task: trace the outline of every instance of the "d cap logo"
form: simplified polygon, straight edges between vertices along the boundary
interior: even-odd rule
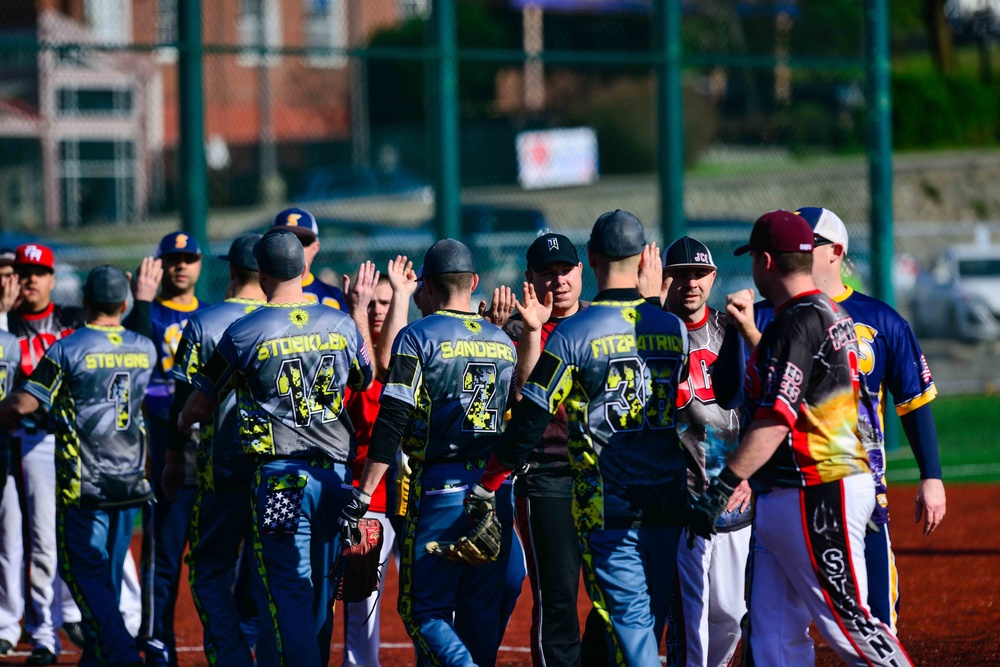
[[[25,248],[24,254],[25,253],[26,258],[34,262],[41,261],[42,257],[42,250],[35,245],[30,245]]]
[[[286,226],[298,226],[298,222],[302,215],[297,213],[292,213],[287,216]]]
[[[557,238],[549,238],[548,241],[548,250],[552,251],[553,250],[559,250],[559,244]]]
[[[184,234],[178,234],[175,240],[175,248],[183,248],[187,247],[189,237]]]

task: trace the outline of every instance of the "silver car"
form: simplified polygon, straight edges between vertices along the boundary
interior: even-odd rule
[[[962,245],[949,247],[937,260],[930,272],[920,275],[915,286],[912,307],[912,320],[917,336],[960,339],[966,341],[987,341],[1000,340],[1000,246],[987,243],[979,245]]]

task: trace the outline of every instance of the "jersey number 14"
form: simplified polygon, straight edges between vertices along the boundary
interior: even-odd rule
[[[334,384],[334,355],[323,355],[311,382],[307,382],[304,378],[302,360],[298,358],[291,358],[283,361],[277,374],[276,383],[278,395],[290,398],[292,405],[292,416],[296,427],[308,427],[314,414],[321,414],[322,423],[336,421],[342,409],[342,396]]]

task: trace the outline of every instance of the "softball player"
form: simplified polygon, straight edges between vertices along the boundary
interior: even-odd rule
[[[813,228],[815,246],[812,273],[816,286],[843,307],[854,321],[859,350],[859,368],[872,398],[867,417],[875,427],[876,438],[869,443],[868,455],[876,490],[876,503],[871,522],[880,528],[866,533],[865,549],[869,589],[868,602],[873,614],[895,631],[899,607],[898,575],[891,547],[885,473],[884,420],[885,402],[890,391],[920,471],[921,480],[916,497],[916,520],[924,519],[924,532],[929,535],[942,520],[946,510],[946,497],[942,481],[935,424],[929,404],[937,394],[928,365],[909,324],[887,304],[857,292],[842,283],[842,267],[849,246],[846,226],[838,216],[828,209],[809,207],[795,211]],[[749,322],[752,337],[774,318],[774,310],[770,303],[763,302],[754,307],[755,325]]]
[[[716,275],[716,268],[709,248],[695,239],[685,236],[668,246],[663,255],[665,309],[685,321],[689,339],[689,376],[678,389],[677,429],[680,441],[693,465],[688,475],[688,488],[693,496],[701,495],[710,479],[718,475],[739,440],[742,411],[725,409],[717,403],[713,389],[712,370],[718,357],[729,317],[706,306]],[[681,544],[677,556],[678,579],[667,634],[667,664],[695,667],[724,667],[728,665],[740,640],[740,622],[746,611],[744,596],[745,572],[750,543],[750,487],[744,482],[731,499],[717,526],[719,533],[706,540],[696,536],[691,545]]]
[[[472,251],[458,241],[446,238],[434,244],[425,255],[423,271],[424,289],[436,312],[406,327],[395,339],[389,371],[360,484],[341,518],[342,531],[351,536],[401,442],[412,470],[401,548],[400,587],[398,611],[424,665],[494,665],[502,636],[502,602],[512,534],[504,535],[502,554],[497,562],[475,566],[439,558],[424,550],[429,541],[456,541],[470,526],[463,510],[464,491],[479,477],[495,436],[500,430],[509,399],[516,360],[514,346],[507,335],[472,311],[471,296],[478,283]],[[512,522],[510,508],[501,521]]]
[[[204,651],[210,665],[232,665],[236,667],[252,667],[251,643],[241,629],[241,615],[234,588],[242,542],[250,543],[250,504],[245,500],[254,475],[253,461],[241,453],[235,395],[222,402],[213,416],[200,425],[199,435],[197,496],[191,513],[189,567],[189,580],[193,600],[203,624]],[[229,262],[231,297],[221,303],[198,312],[187,321],[171,373],[178,384],[171,408],[174,423],[191,391],[194,378],[214,352],[226,328],[232,323],[265,303],[265,296],[260,287],[253,249],[261,234],[244,234],[233,241],[227,255],[219,258]],[[169,484],[166,475],[163,481],[168,494],[184,481],[183,465],[167,463],[165,471],[174,471],[175,480]],[[182,457],[187,438],[173,437],[167,444],[175,457]],[[247,550],[244,558],[253,558]]]
[[[129,289],[127,276],[115,267],[101,266],[91,271],[84,287],[84,301],[87,312],[87,326],[51,345],[23,388],[0,404],[0,423],[8,423],[45,405],[57,419],[56,475],[57,527],[59,559],[62,574],[82,612],[85,641],[80,665],[143,665],[119,610],[122,567],[138,508],[152,497],[151,487],[145,477],[144,427],[140,408],[156,357],[154,345],[146,338],[124,329],[120,324]]]
[[[550,334],[540,358],[522,391],[523,400],[515,406],[512,418],[474,494],[488,496],[537,443],[560,405],[566,406],[569,428],[569,454],[574,473],[573,509],[588,591],[594,607],[606,623],[613,664],[643,666],[659,664],[659,639],[662,634],[674,576],[677,547],[686,504],[684,459],[675,430],[675,405],[678,384],[684,377],[688,350],[687,335],[681,320],[640,296],[637,273],[648,254],[643,227],[634,215],[619,210],[603,214],[593,227],[588,245],[588,259],[595,272],[600,292],[588,308],[563,322]]]
[[[306,273],[302,281],[302,287],[307,301],[318,302],[348,313],[348,304],[343,291],[316,278],[311,271],[313,263],[320,249],[317,224],[314,216],[309,212],[300,208],[289,208],[278,213],[273,222],[272,228],[286,229],[294,233],[301,243],[304,249],[306,265]]]
[[[863,537],[876,500],[864,441],[874,436],[864,414],[859,412],[859,400],[869,400],[857,374],[858,357],[854,325],[848,314],[815,288],[811,275],[813,232],[802,218],[786,211],[775,211],[762,216],[754,225],[749,244],[737,249],[736,254],[751,253],[754,280],[763,295],[780,305],[752,354],[746,376],[749,397],[756,405],[751,425],[723,469],[692,507],[691,530],[705,538],[717,532],[716,522],[740,480],[749,478],[756,493],[753,542],[747,598],[750,615],[744,650],[751,664],[813,665],[815,648],[807,630],[811,619],[828,642],[847,664],[899,666],[912,664],[892,630],[869,614]]]
[[[0,507],[0,544],[5,545],[14,540],[20,543],[21,526],[20,513],[7,510],[18,505],[16,482],[12,477],[8,480],[11,456],[9,430],[5,429],[0,434]],[[21,633],[19,621],[23,612],[23,598],[13,596],[8,593],[0,603],[0,658],[13,652]],[[0,400],[7,397],[13,389],[15,378],[19,371],[20,361],[20,347],[16,337],[4,331],[0,331]],[[8,549],[0,549],[0,571],[20,576],[22,558],[10,553]]]
[[[371,383],[372,367],[360,333],[346,313],[304,300],[300,281],[306,270],[303,248],[294,235],[285,230],[271,230],[255,246],[262,287],[269,303],[233,323],[224,333],[214,353],[194,379],[195,389],[178,418],[179,430],[189,433],[192,425],[209,419],[231,388],[235,387],[243,451],[258,462],[252,492],[252,533],[257,574],[255,591],[261,627],[257,645],[257,664],[314,667],[327,664],[332,630],[333,589],[327,576],[338,552],[339,536],[335,518],[351,494],[343,489],[349,452],[354,446],[354,430],[343,404],[345,386],[364,391]]]

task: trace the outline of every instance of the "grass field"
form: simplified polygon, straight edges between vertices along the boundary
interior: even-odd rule
[[[990,482],[1000,482],[1000,448],[997,441],[997,427],[1000,422],[1000,394],[984,394],[980,395],[938,397],[931,404],[936,421],[943,474],[945,482],[963,482],[967,481]],[[912,452],[902,435],[899,449],[888,454],[887,476],[890,482],[912,482],[919,479],[919,472]]]

